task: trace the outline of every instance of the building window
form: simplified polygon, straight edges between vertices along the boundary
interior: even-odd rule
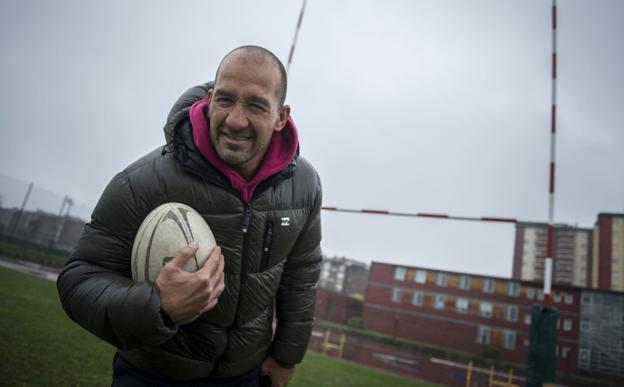
[[[484,317],[491,317],[492,315],[493,307],[492,303],[488,302],[481,302],[480,305],[480,315]]]
[[[529,341],[528,339],[524,339],[523,341],[523,345],[524,347],[528,347],[529,345]]]
[[[591,350],[586,348],[579,348],[579,368],[583,369],[584,370],[588,370],[590,366],[590,362]]]
[[[591,323],[592,322],[583,320],[583,321],[580,322],[580,328],[582,332],[589,332],[591,329]]]
[[[400,288],[393,288],[392,299],[392,301],[396,303],[400,303],[402,298],[402,289]]]
[[[456,309],[458,313],[467,313],[469,308],[469,303],[468,299],[462,298],[458,298],[456,301]]]
[[[461,289],[467,290],[470,289],[471,279],[469,276],[465,275],[461,275],[460,277],[459,286]]]
[[[538,290],[537,293],[537,299],[541,301],[545,300],[544,299],[544,295],[543,290]]]
[[[448,282],[448,275],[445,273],[440,272],[437,274],[436,285],[439,286],[447,286]]]
[[[572,320],[566,319],[564,319],[563,322],[563,330],[566,331],[571,331],[572,329]]]
[[[525,316],[524,320],[525,324],[530,325],[531,323],[531,314],[529,313],[528,312]]]
[[[503,348],[512,350],[516,348],[516,332],[514,331],[504,330],[503,333]]]
[[[508,295],[511,296],[515,297],[519,295],[519,293],[520,287],[518,283],[513,281],[508,283]]]
[[[415,278],[415,282],[423,284],[426,283],[427,276],[427,272],[424,270],[417,270],[416,273]]]
[[[490,343],[490,339],[491,331],[490,327],[484,326],[478,326],[476,342],[480,344],[488,344]]]
[[[330,264],[329,262],[325,262],[323,265],[323,267],[321,277],[322,279],[326,279],[329,275],[330,268]]]
[[[571,349],[568,347],[563,347],[561,351],[561,357],[565,359],[566,358],[567,358],[569,354]]]
[[[574,298],[572,294],[565,294],[564,299],[564,303],[567,304],[573,304],[574,300]]]
[[[514,305],[508,305],[505,310],[505,319],[508,321],[517,321],[518,317],[518,307]]]
[[[427,271],[425,270],[416,270],[416,274],[414,277],[414,282],[421,284],[427,283]]]
[[[553,301],[556,303],[560,303],[561,301],[561,295],[557,292],[556,291],[553,295]]]
[[[535,297],[535,288],[526,288],[527,292],[526,293],[527,299],[534,299]]]
[[[423,305],[423,301],[424,297],[423,293],[419,291],[415,291],[413,294],[412,300],[412,304],[415,305],[419,306]]]
[[[591,304],[591,297],[589,293],[585,293],[585,291],[582,295],[582,303],[585,304]]]
[[[486,293],[494,293],[495,287],[495,281],[492,279],[491,279],[487,278],[489,279],[484,279],[482,291]]]
[[[440,309],[440,310],[444,309],[445,303],[445,296],[443,295],[438,294],[437,296],[436,294],[434,308],[436,309]]]
[[[325,306],[325,313],[329,315],[333,313],[335,309],[335,300],[330,298]]]
[[[397,280],[403,281],[405,278],[406,273],[406,269],[403,267],[396,267],[395,270],[394,275],[394,279]]]

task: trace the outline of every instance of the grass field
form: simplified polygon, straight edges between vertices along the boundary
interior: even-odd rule
[[[115,349],[85,331],[66,317],[58,300],[55,283],[0,267],[0,386],[111,386],[111,362]],[[398,376],[387,372],[308,352],[304,361],[298,368],[290,387],[337,387],[382,386],[386,387],[421,386],[430,386],[434,384]]]

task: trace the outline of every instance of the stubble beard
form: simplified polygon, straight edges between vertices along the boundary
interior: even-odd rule
[[[252,149],[245,151],[240,151],[224,148],[221,144],[217,144],[215,147],[218,156],[222,160],[227,164],[233,166],[238,166],[243,164],[247,162],[253,158]]]
[[[221,138],[226,136],[223,129],[219,128],[217,132],[217,141],[215,141],[214,147],[220,159],[221,159],[227,164],[231,166],[240,166],[248,162],[260,153],[264,153],[268,148],[271,138],[266,139],[263,143],[259,142],[262,140],[257,136],[251,134],[251,143],[249,147],[241,149],[231,148],[221,142]]]

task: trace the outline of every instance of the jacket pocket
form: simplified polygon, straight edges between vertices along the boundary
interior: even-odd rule
[[[266,270],[268,265],[270,256],[273,237],[273,221],[271,220],[266,223],[263,241],[262,256],[259,271],[261,272]]]

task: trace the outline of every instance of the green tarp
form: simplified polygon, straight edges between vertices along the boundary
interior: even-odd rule
[[[555,355],[556,341],[556,329],[559,312],[555,309],[538,304],[532,306],[531,315],[530,338],[527,374],[527,387],[540,387],[545,383],[551,383],[555,382],[556,361]]]

